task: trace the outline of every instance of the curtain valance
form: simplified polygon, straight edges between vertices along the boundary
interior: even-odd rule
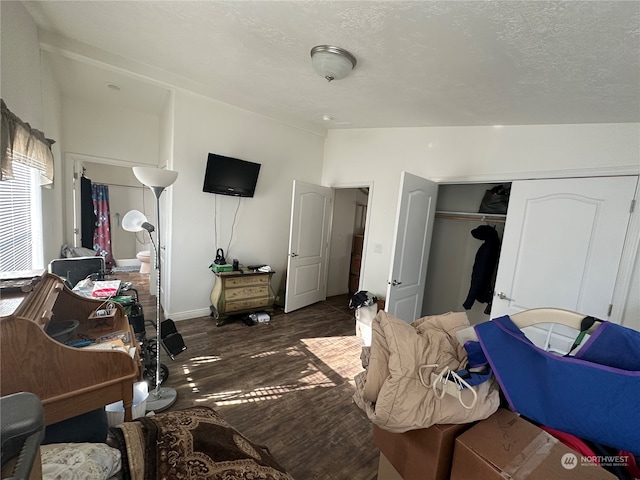
[[[0,167],[0,180],[10,180],[13,176],[13,170],[12,165],[14,161],[22,163],[40,171],[43,185],[53,183],[54,173],[54,161],[51,146],[55,142],[45,137],[43,132],[33,128],[29,124],[22,121],[8,109],[4,101],[0,99],[1,107],[1,135],[0,152],[1,156]]]

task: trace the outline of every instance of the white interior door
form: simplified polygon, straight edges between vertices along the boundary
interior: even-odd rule
[[[437,198],[438,184],[426,179],[404,172],[402,174],[394,243],[390,273],[386,297],[386,311],[403,320],[410,322],[420,317],[422,307],[429,254]]]
[[[495,297],[492,305],[491,318],[539,307],[553,307],[566,309],[603,319],[608,317],[629,220],[631,202],[634,197],[638,176],[614,177],[520,181],[513,182],[495,287]]]
[[[80,179],[82,170],[78,162],[73,162],[73,171],[71,175],[72,195],[72,199],[71,203],[72,209],[73,247],[81,247],[81,183]],[[79,168],[80,173],[77,172]]]
[[[334,190],[330,188],[298,181],[294,181],[293,189],[292,204],[285,301],[285,313],[289,312],[326,299],[326,278],[328,259],[328,252]]]

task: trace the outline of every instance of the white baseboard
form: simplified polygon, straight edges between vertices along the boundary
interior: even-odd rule
[[[166,315],[167,318],[170,318],[175,321],[179,321],[208,316],[210,315],[210,311],[207,307],[207,309],[201,309],[189,311],[174,313],[169,314],[171,315]],[[214,320],[212,317],[212,323]]]

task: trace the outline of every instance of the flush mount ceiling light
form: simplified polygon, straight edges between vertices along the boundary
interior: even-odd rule
[[[327,45],[319,45],[312,48],[310,53],[313,66],[317,73],[329,81],[342,79],[346,77],[356,65],[356,58],[348,51],[338,47]]]
[[[120,91],[121,89],[121,88],[118,84],[111,82],[104,83],[108,89],[115,91]]]

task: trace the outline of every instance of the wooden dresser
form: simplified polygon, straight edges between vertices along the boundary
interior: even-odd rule
[[[223,322],[223,318],[232,314],[240,314],[272,309],[275,301],[275,295],[271,287],[271,278],[275,272],[262,272],[242,269],[238,271],[215,273],[216,281],[210,297],[211,303],[211,316],[215,318],[219,327]]]
[[[12,305],[13,314],[2,309],[4,316],[0,317],[0,396],[23,391],[32,392],[40,398],[44,407],[46,425],[55,423],[121,400],[125,408],[125,420],[132,420],[133,384],[140,378],[140,364],[137,349],[133,359],[127,352],[110,350],[92,350],[67,346],[54,339],[45,332],[50,322],[78,321],[79,325],[75,331],[73,339],[84,338],[96,338],[116,332],[129,332],[128,341],[124,346],[137,348],[134,333],[121,305],[115,303],[108,316],[95,317],[95,310],[105,308],[104,301],[79,296],[66,287],[58,276],[46,273],[35,279],[28,292],[2,292],[2,303]]]

